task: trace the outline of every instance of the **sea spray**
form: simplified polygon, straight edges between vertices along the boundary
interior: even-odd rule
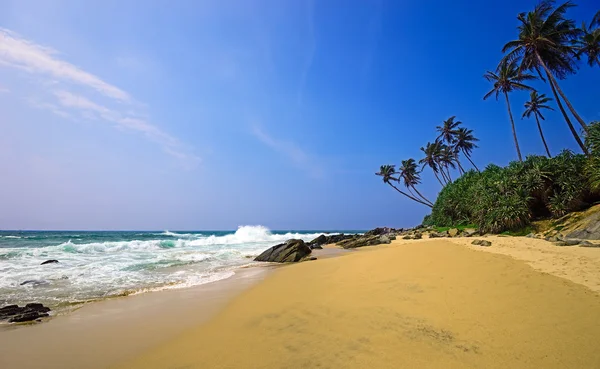
[[[273,232],[263,226],[241,226],[234,232],[169,232],[0,232],[0,304],[21,304],[31,302],[41,302],[50,306],[57,306],[163,289],[182,288],[203,284],[230,277],[236,268],[248,264],[249,258],[258,254],[269,247],[292,238],[297,238],[308,241],[321,234],[338,232]],[[57,259],[59,263],[39,265],[47,259]],[[39,281],[44,283],[20,285],[27,280]]]

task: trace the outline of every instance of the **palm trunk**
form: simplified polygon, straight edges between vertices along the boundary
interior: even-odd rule
[[[543,134],[542,128],[540,124],[539,119],[537,114],[534,114],[536,119],[537,124],[539,131],[542,140],[546,151],[549,158],[552,158],[547,144],[545,138]]]
[[[401,194],[411,199],[412,200],[432,208],[432,205],[431,205],[412,196],[402,191],[395,186],[390,182],[387,182],[389,185]]]
[[[556,89],[563,99],[569,109],[573,115],[583,128],[585,132],[588,132],[588,128],[586,124],[583,120],[577,113],[570,102],[565,95],[552,74],[549,70],[546,65],[537,52],[536,51],[536,56],[538,60],[541,64],[545,71],[548,77],[554,85]]]
[[[572,134],[580,147],[585,154],[589,157],[589,153],[571,122],[568,116],[561,103],[552,80],[550,80],[550,75],[548,71],[545,73],[547,74],[552,91],[558,106]]]
[[[444,187],[444,185],[435,171],[433,171],[436,178],[442,187]]]
[[[515,126],[512,114],[509,100],[507,92],[504,92],[506,100],[508,110],[511,123],[512,127],[513,136],[518,156],[519,161],[523,161],[517,137],[516,132]]]
[[[448,183],[448,179],[446,174],[444,170],[444,167],[440,165],[439,168],[440,168],[439,172],[440,172],[445,183],[444,185],[447,185]]]
[[[418,195],[427,202],[433,205],[433,203],[425,197],[419,192],[415,186],[412,186],[412,187],[416,193]]]
[[[459,170],[461,174],[461,175],[465,174],[465,170],[464,169],[460,163],[459,159],[458,161],[457,159],[456,162],[458,166]]]
[[[464,155],[465,155],[465,156],[477,171],[480,172],[480,171],[473,161],[471,160],[470,155],[467,154],[465,150],[462,150]]]

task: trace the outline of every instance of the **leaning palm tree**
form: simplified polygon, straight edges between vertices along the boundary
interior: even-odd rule
[[[409,191],[412,195],[421,199],[431,205],[433,205],[433,203],[419,192],[416,186],[421,183],[420,174],[417,168],[417,165],[414,159],[410,158],[401,162],[401,165],[398,171],[399,175],[399,180],[402,180]],[[415,196],[412,192],[413,189],[416,195]]]
[[[411,199],[412,200],[427,206],[431,208],[432,206],[431,204],[412,196],[396,187],[391,181],[399,182],[399,179],[393,175],[397,174],[394,165],[380,165],[380,171],[375,174],[382,177],[383,182],[389,185],[401,194]]]
[[[479,147],[474,143],[480,140],[473,136],[473,130],[462,127],[457,130],[456,136],[456,140],[454,146],[456,150],[460,150],[478,172],[480,171],[471,158],[471,153],[473,149]]]
[[[536,90],[530,93],[530,100],[526,102],[524,105],[526,109],[521,118],[527,117],[528,119],[533,114],[535,117],[539,132],[547,154],[550,159],[552,157],[545,139],[539,119],[546,120],[542,114],[542,109],[554,110],[546,104],[553,99],[549,98],[544,94],[539,95]]]
[[[487,71],[483,78],[493,83],[493,89],[488,92],[484,97],[484,101],[495,93],[496,101],[500,93],[504,94],[511,123],[514,141],[519,161],[522,161],[522,157],[516,133],[516,131],[509,100],[508,93],[514,90],[533,90],[533,88],[522,83],[522,82],[535,79],[533,75],[519,71],[515,62],[503,59],[498,67],[496,72]]]
[[[456,116],[453,116],[446,120],[445,120],[441,126],[437,126],[436,129],[439,133],[437,139],[450,145],[454,142],[457,129],[458,129],[463,122],[455,121]]]
[[[455,169],[456,167],[455,163],[456,157],[454,150],[449,146],[440,143],[439,146],[440,148],[438,160],[441,164],[441,166],[446,172],[447,179],[452,183],[452,180],[450,172],[450,168]]]
[[[564,79],[569,74],[574,74],[576,69],[575,60],[575,51],[572,44],[580,34],[573,20],[565,18],[566,11],[574,5],[570,0],[555,8],[553,0],[542,0],[533,11],[526,13],[520,13],[517,18],[521,23],[518,27],[519,32],[518,39],[505,44],[502,51],[508,53],[505,58],[511,61],[520,60],[520,70],[536,71],[542,79],[541,69],[543,69],[555,96],[555,100],[560,103],[556,91],[562,98],[573,115],[587,132],[587,125],[577,113],[558,84],[555,76],[559,79]],[[565,118],[570,126],[567,115],[559,104]],[[577,135],[578,144],[584,146]],[[572,133],[577,134],[572,128]]]
[[[443,186],[448,183],[443,172],[440,167],[439,159],[440,151],[439,142],[436,141],[435,143],[428,142],[426,146],[420,148],[426,156],[419,160],[419,164],[422,164],[422,168],[429,166],[432,170],[435,176],[439,183]],[[443,182],[438,174],[442,174]]]
[[[587,63],[592,67],[595,65],[600,66],[600,10],[592,20],[591,24],[587,27],[585,22],[582,22],[582,26],[580,30],[580,36],[573,42],[576,50],[576,57],[579,59],[583,54],[587,55]]]

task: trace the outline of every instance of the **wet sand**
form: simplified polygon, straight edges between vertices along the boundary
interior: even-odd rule
[[[503,241],[497,241],[487,252],[444,240],[423,240],[366,248],[337,257],[278,268],[265,279],[236,297],[208,323],[197,325],[179,336],[117,366],[123,368],[421,368],[429,369],[478,368],[550,369],[555,368],[600,368],[600,321],[600,295],[589,288],[566,278],[537,271],[525,262],[511,257],[490,252]],[[586,259],[587,279],[600,277],[594,270],[596,260],[565,249],[560,256],[567,260]],[[583,251],[597,256],[600,249]]]
[[[191,288],[160,291],[90,303],[69,314],[52,318],[46,322],[30,325],[7,325],[0,327],[0,369],[95,369],[104,368],[142,353],[146,350],[163,342],[173,339],[189,328],[202,324],[217,313],[227,302],[246,289],[262,280],[274,268],[268,267],[254,267],[239,269],[234,276],[228,279]]]

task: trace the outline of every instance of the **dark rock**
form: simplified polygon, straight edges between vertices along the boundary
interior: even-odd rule
[[[255,261],[274,262],[284,263],[285,262],[297,262],[299,261],[311,253],[311,248],[303,240],[293,239],[283,243],[272,247],[266,250],[253,260]]]
[[[530,233],[528,234],[524,237],[531,238],[536,238],[536,235],[534,233]]]
[[[308,257],[302,260],[303,261],[313,261],[317,260],[317,257]]]
[[[50,308],[44,306],[43,304],[39,303],[30,303],[25,305],[25,309],[34,310],[34,311],[43,312],[49,312],[50,310]]]
[[[322,234],[321,235],[309,242],[307,243],[310,245],[321,245],[326,244],[327,240],[328,242],[328,238],[326,235]]]
[[[600,212],[596,212],[587,218],[586,219],[587,224],[582,228],[574,231],[568,234],[568,237],[587,240],[600,240]]]
[[[32,303],[20,308],[18,305],[11,305],[0,308],[0,320],[8,320],[8,322],[21,322],[37,320],[38,319],[49,316],[48,312],[50,311],[50,308],[38,303]]]
[[[36,320],[43,317],[47,317],[50,315],[46,313],[40,313],[35,311],[31,311],[23,314],[13,316],[7,321],[10,323],[19,322],[23,322]]]
[[[379,227],[381,228],[376,228],[365,233],[364,236],[384,235],[386,235],[390,233],[401,233],[402,230],[398,230],[393,228],[385,227]]]
[[[558,237],[553,236],[551,237],[546,237],[545,240],[549,242],[556,242],[560,241]]]
[[[466,237],[470,237],[474,236],[478,234],[477,230],[472,228],[468,228],[463,230],[462,236]]]
[[[390,244],[391,242],[390,238],[388,236],[384,235],[382,236],[380,236],[379,240],[381,244]]]
[[[50,264],[55,263],[59,263],[59,261],[54,259],[50,259],[52,260],[47,260],[41,263],[40,265]]]
[[[21,286],[26,285],[31,285],[36,286],[45,285],[49,284],[49,282],[45,280],[26,280],[20,284]]]
[[[315,244],[317,245],[312,245],[308,246],[312,249],[310,250],[319,249],[323,249],[323,247],[319,244]]]
[[[583,240],[579,245],[579,247],[587,247],[596,248],[600,248],[600,244],[596,244]]]
[[[358,235],[348,235],[341,233],[343,234],[327,235],[321,235],[309,242],[308,243],[309,247],[313,249],[320,248],[314,246],[320,246],[328,244],[336,244],[343,241],[350,239],[356,238]]]
[[[449,236],[450,235],[446,232],[431,232],[429,235],[430,238],[444,238]]]
[[[493,244],[489,241],[485,240],[475,240],[471,243],[474,245],[482,246],[487,247],[491,246]]]
[[[570,239],[564,239],[553,243],[557,246],[575,246],[580,244],[581,242],[580,240]]]

